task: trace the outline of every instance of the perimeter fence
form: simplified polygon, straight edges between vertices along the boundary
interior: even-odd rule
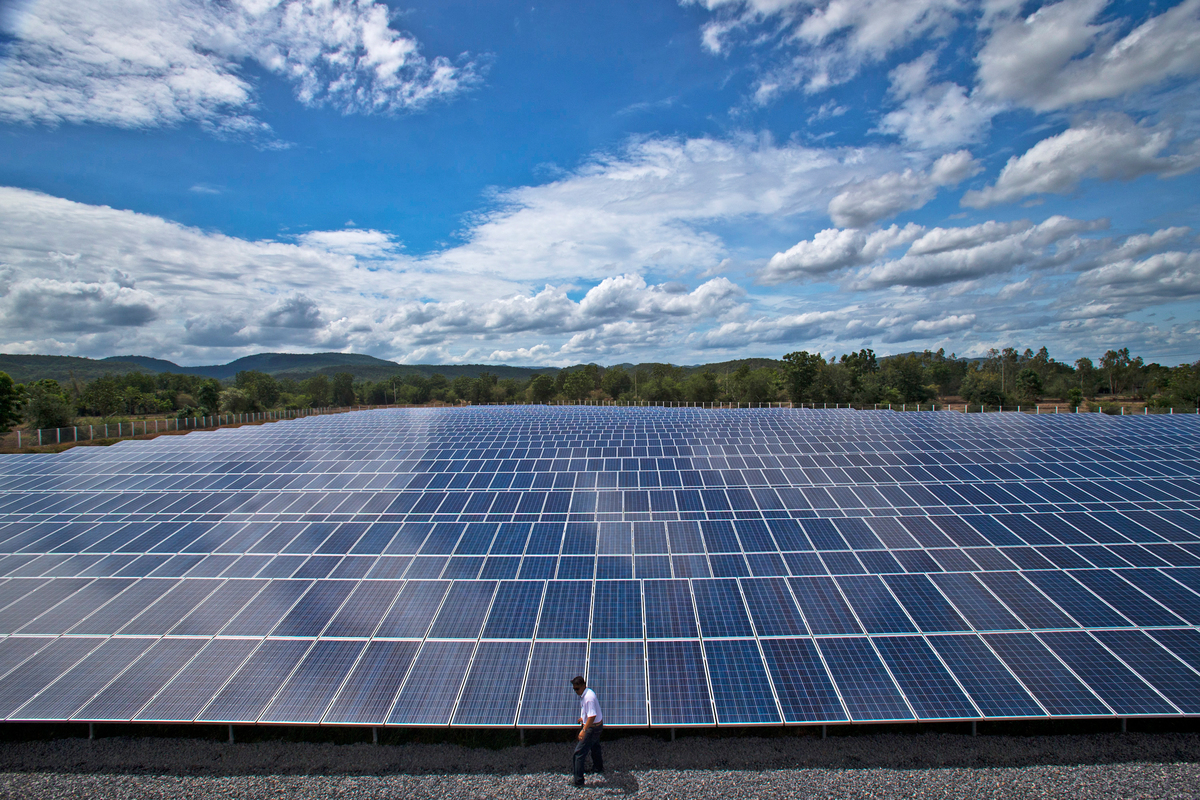
[[[18,452],[38,448],[55,448],[67,445],[94,443],[109,444],[119,440],[148,438],[200,430],[212,430],[362,410],[408,408],[488,406],[585,406],[732,409],[765,408],[916,412],[1059,414],[1064,413],[1102,413],[1106,415],[1199,414],[1200,408],[1153,408],[1147,405],[1113,403],[1094,407],[1042,404],[1007,406],[991,406],[974,404],[900,403],[867,404],[839,403],[643,401],[582,400],[573,401],[473,403],[463,402],[455,406],[389,404],[272,411],[177,418],[158,418],[43,429],[20,429],[0,435],[0,452]]]

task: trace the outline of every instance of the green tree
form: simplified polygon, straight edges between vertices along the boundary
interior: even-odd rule
[[[592,390],[594,386],[594,382],[592,378],[586,370],[581,369],[571,372],[564,381],[562,390],[565,395],[572,400],[579,401],[585,398]]]
[[[1082,393],[1086,396],[1093,396],[1095,389],[1095,383],[1093,375],[1095,370],[1094,365],[1091,359],[1086,357],[1082,357],[1075,361],[1075,370],[1079,380],[1079,386]]]
[[[22,418],[23,392],[7,373],[0,372],[0,433],[8,433],[14,424],[19,423]]]
[[[1129,347],[1118,350],[1107,350],[1100,360],[1100,368],[1104,372],[1109,384],[1109,392],[1111,396],[1117,394],[1119,389],[1124,389],[1123,381],[1125,370],[1130,366],[1131,362]]]
[[[123,399],[123,391],[119,381],[114,377],[107,374],[94,380],[87,385],[81,397],[81,403],[86,410],[104,418],[110,417],[120,409]]]
[[[512,378],[498,380],[493,390],[493,400],[499,402],[511,401],[517,398],[521,390],[521,385],[516,379]]]
[[[332,401],[334,406],[341,407],[347,407],[356,404],[356,398],[353,386],[353,374],[346,372],[340,372],[335,375],[331,387]]]
[[[331,389],[329,378],[322,374],[317,374],[306,379],[301,385],[301,391],[309,398],[312,407],[325,407],[330,405]]]
[[[253,402],[258,409],[272,408],[277,405],[280,395],[280,389],[277,381],[271,376],[260,371],[245,370],[239,372],[235,375],[234,384],[240,390]]]
[[[876,373],[879,369],[875,353],[870,349],[860,349],[859,353],[842,354],[840,362],[852,377],[855,385],[866,375]]]
[[[472,383],[469,394],[469,398],[472,403],[480,404],[484,404],[492,402],[495,388],[498,382],[497,376],[488,372],[482,372]]]
[[[786,354],[783,358],[784,364],[783,371],[784,387],[790,399],[795,403],[806,402],[810,401],[813,387],[817,382],[826,365],[823,357],[819,354],[811,354],[806,351],[797,351]]]
[[[398,402],[417,405],[427,403],[431,397],[431,380],[418,373],[414,373],[405,377],[398,387],[397,394]]]
[[[219,409],[215,408],[210,410],[219,410],[234,414],[251,413],[256,409],[256,405],[252,397],[242,389],[235,386],[221,391],[219,395]]]
[[[210,378],[206,380],[200,386],[196,394],[196,398],[203,409],[212,412],[218,410],[220,403],[220,385],[218,381]]]
[[[904,399],[903,402],[923,402],[934,396],[935,390],[926,384],[924,365],[920,357],[912,353],[890,358],[886,361],[881,372],[885,383],[898,391]]]
[[[601,379],[601,389],[610,397],[616,399],[625,393],[630,391],[632,387],[632,380],[627,371],[618,365],[605,371]]]
[[[469,400],[474,386],[474,380],[467,376],[461,375],[451,380],[450,385],[451,392],[454,400]]]
[[[1005,397],[1000,390],[999,375],[993,372],[978,370],[969,370],[963,380],[960,389],[960,394],[967,403],[989,406],[998,406],[1003,405]]]
[[[544,403],[551,399],[555,393],[555,380],[547,375],[542,374],[531,377],[528,388],[531,400],[536,403]]]
[[[1041,398],[1043,387],[1042,378],[1035,369],[1027,367],[1019,372],[1016,377],[1016,390],[1019,398],[1026,400],[1036,401]]]
[[[692,402],[710,403],[716,400],[719,394],[719,388],[717,375],[709,370],[692,374],[686,381],[683,386],[685,398]]]
[[[23,406],[25,416],[31,427],[41,429],[69,427],[74,419],[74,409],[57,381],[50,379],[42,379],[25,387],[25,400]]]
[[[438,400],[445,401],[448,397],[450,393],[450,383],[445,376],[439,373],[434,373],[427,380],[428,393],[426,402],[429,400]]]
[[[1182,365],[1171,370],[1166,381],[1166,389],[1171,399],[1167,405],[1183,405],[1200,406],[1200,362],[1190,365]]]
[[[652,401],[676,401],[682,399],[683,393],[678,381],[682,371],[667,364],[654,364],[651,368],[650,376],[644,386],[640,387],[640,394],[642,398]]]

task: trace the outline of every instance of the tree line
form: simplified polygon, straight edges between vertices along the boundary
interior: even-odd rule
[[[275,377],[259,371],[242,371],[225,384],[213,378],[172,373],[107,375],[88,382],[40,380],[22,386],[0,371],[0,428],[6,431],[22,421],[35,428],[67,427],[82,416],[103,420],[121,416],[173,414],[182,417],[270,410],[393,404],[542,403],[553,401],[664,401],[761,403],[782,402],[868,406],[905,403],[958,402],[993,407],[1055,401],[1072,406],[1121,397],[1155,407],[1195,408],[1200,401],[1200,362],[1170,368],[1132,356],[1128,348],[1107,351],[1096,361],[1083,357],[1071,363],[1055,361],[1045,347],[1018,352],[1015,348],[993,349],[983,358],[960,358],[943,350],[879,357],[869,348],[827,359],[822,354],[795,350],[769,366],[753,369],[745,363],[730,371],[657,364],[636,367],[581,365],[521,380],[483,373],[476,377],[411,374],[378,381],[356,380],[351,373],[317,374],[302,380]]]

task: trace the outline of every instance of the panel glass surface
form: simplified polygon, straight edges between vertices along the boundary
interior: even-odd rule
[[[1194,415],[976,414],[847,410],[480,406],[362,411],[47,454],[0,454],[0,712],[10,719],[254,722],[347,725],[572,726],[579,711],[569,678],[586,674],[613,726],[758,724],[1116,715],[1176,716],[1200,714],[1200,419]]]

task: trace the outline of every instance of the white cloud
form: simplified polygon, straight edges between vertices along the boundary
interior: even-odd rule
[[[968,4],[959,0],[683,0],[703,6],[717,15],[702,28],[702,41],[709,51],[717,54],[727,51],[736,37],[753,29],[766,27],[772,36],[783,41],[794,55],[762,77],[756,91],[756,99],[766,103],[783,90],[800,87],[809,92],[820,91],[853,78],[865,64],[880,61],[899,48],[927,36],[945,36],[957,25],[956,17]],[[751,33],[752,41],[763,41]]]
[[[1179,299],[1200,294],[1200,251],[1185,252],[1171,252],[1156,254],[1140,261],[1126,260],[1096,268],[1080,275],[1078,279],[1078,285],[1109,290],[1119,289],[1122,293],[1149,294]]]
[[[835,196],[828,205],[828,211],[835,224],[847,227],[862,227],[904,211],[922,207],[934,198],[939,188],[955,185],[980,171],[981,166],[966,149],[940,157],[926,173],[910,169],[855,183]]]
[[[1083,264],[1103,258],[1110,246],[1079,238],[1079,234],[1107,228],[1108,220],[1084,221],[1054,215],[1038,225],[1025,220],[1011,223],[992,221],[960,228],[925,228],[911,223],[902,229],[896,225],[869,233],[859,230],[827,229],[773,257],[758,276],[759,283],[776,284],[791,280],[816,279],[851,269],[845,283],[848,289],[867,291],[899,286],[926,287],[965,282],[1022,268],[1039,269],[1071,263]],[[884,260],[890,251],[907,244],[907,251],[899,258]],[[1158,241],[1169,241],[1172,236],[1156,235]]]
[[[984,244],[1002,240],[1030,229],[1030,223],[1026,221],[1007,223],[989,221],[978,225],[958,228],[934,228],[913,243],[908,251],[908,255],[926,255],[950,251],[974,248]]]
[[[896,67],[890,74],[891,83],[890,94],[902,103],[900,107],[884,116],[879,126],[880,131],[896,135],[909,144],[928,149],[940,149],[978,141],[990,126],[991,120],[1002,108],[997,104],[980,100],[967,92],[963,87],[951,82],[931,83],[930,76],[937,54],[930,52],[911,62]]]
[[[856,309],[840,309],[832,311],[814,311],[776,316],[761,316],[748,320],[727,322],[698,336],[700,345],[707,348],[724,349],[739,348],[749,344],[771,342],[803,342],[834,335],[845,323],[848,317],[855,313]]]
[[[1097,265],[1080,273],[1075,282],[1076,296],[1067,296],[1067,302],[1074,302],[1085,309],[1097,302],[1105,303],[1109,314],[1126,313],[1163,302],[1177,302],[1200,296],[1200,250],[1159,252],[1190,237],[1190,228],[1172,227],[1150,233],[1130,236],[1104,254]]]
[[[1172,131],[1165,126],[1149,127],[1136,125],[1127,115],[1113,114],[1076,125],[1060,134],[1041,140],[1023,155],[1010,158],[993,185],[982,190],[966,192],[962,200],[963,205],[978,208],[1014,201],[1030,195],[1044,193],[1064,194],[1073,191],[1084,178],[1094,177],[1104,180],[1129,180],[1146,174],[1173,177],[1200,167],[1200,148],[1194,142],[1187,151],[1163,156],[1172,138]]]
[[[980,91],[993,98],[1020,103],[1040,111],[1062,108],[1090,101],[1117,97],[1174,77],[1200,73],[1200,0],[1187,0],[1137,26],[1121,37],[1119,31],[1130,23],[1126,18],[1100,22],[1109,0],[1064,0],[1041,8],[1026,18],[1012,17],[1011,9],[988,21],[995,26],[978,57]]]
[[[925,230],[921,227],[911,223],[903,228],[893,225],[887,229],[866,233],[859,230],[826,229],[817,233],[812,240],[801,241],[785,252],[776,253],[758,276],[759,282],[770,285],[792,280],[820,277],[845,268],[871,263],[892,249],[917,239]]]
[[[1054,215],[1040,224],[1018,223],[1007,225],[992,223],[960,229],[933,229],[914,243],[902,258],[864,268],[852,276],[849,283],[852,288],[863,290],[897,286],[926,287],[1006,273],[1018,268],[1041,269],[1069,262],[1089,252],[1089,244],[1078,238],[1078,234],[1107,227],[1107,221],[1082,221]]]
[[[651,283],[638,274],[624,273],[602,279],[577,301],[568,298],[569,278],[530,293],[523,282],[447,271],[448,253],[417,259],[396,252],[393,240],[379,231],[334,231],[305,233],[296,244],[245,240],[201,231],[147,215],[72,202],[29,191],[0,188],[0,343],[11,352],[144,352],[190,360],[236,356],[267,345],[380,352],[402,358],[432,349],[457,359],[465,350],[485,355],[493,349],[545,353],[535,347],[544,344],[560,354],[581,350],[588,341],[596,351],[611,350],[621,326],[641,332],[641,341],[673,342],[697,326],[706,327],[744,305],[745,292],[726,278],[716,277],[693,286],[672,282]],[[479,340],[499,340],[514,345],[479,350]],[[419,302],[408,298],[423,296],[438,298]]]
[[[390,234],[376,230],[364,229],[347,229],[336,231],[316,231],[303,234],[298,237],[300,243],[331,252],[368,258],[380,258],[393,253],[399,249],[399,245]]]
[[[467,274],[500,275],[510,280],[549,281],[568,275],[595,281],[618,272],[652,270],[666,273],[703,272],[719,265],[728,256],[722,239],[704,228],[713,221],[765,217],[780,218],[817,210],[826,204],[828,187],[880,172],[883,165],[893,163],[893,155],[879,150],[825,150],[790,144],[783,146],[756,139],[717,140],[705,139],[657,139],[635,142],[619,153],[606,155],[555,182],[500,192],[495,211],[476,218],[464,244],[427,259],[430,268]]]
[[[1189,228],[1180,226],[1157,230],[1151,234],[1137,234],[1128,237],[1122,244],[1105,254],[1103,261],[1110,263],[1135,259],[1152,252],[1163,249],[1167,245],[1185,237],[1192,233]]]
[[[474,63],[453,64],[444,57],[424,58],[414,37],[390,27],[388,6],[372,0],[232,0],[220,4],[191,0],[112,0],[100,4],[78,0],[36,0],[11,9],[2,22],[12,40],[0,78],[0,120],[18,123],[94,123],[129,128],[170,126],[193,120],[225,134],[262,136],[268,127],[255,118],[255,90],[241,66],[252,63],[293,83],[298,100],[307,105],[329,105],[346,113],[397,112],[421,107],[434,100],[453,96],[478,79]]]

